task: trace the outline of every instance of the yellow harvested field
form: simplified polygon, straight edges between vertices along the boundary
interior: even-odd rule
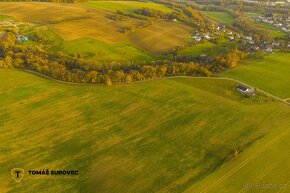
[[[78,4],[36,3],[38,2],[1,2],[0,13],[6,15],[13,16],[18,20],[41,24],[47,26],[66,41],[71,41],[87,37],[96,39],[101,42],[113,45],[113,44],[122,43],[129,44],[153,54],[162,54],[186,43],[186,39],[191,29],[190,27],[183,24],[160,20],[154,21],[152,26],[139,29],[128,34],[121,33],[123,29],[131,27],[136,27],[144,25],[148,21],[129,17],[124,21],[118,21],[108,18],[114,14],[100,9]]]
[[[27,21],[46,25],[50,27],[53,31],[59,35],[65,40],[72,40],[81,38],[86,37],[91,37],[97,39],[106,43],[114,43],[121,42],[125,41],[126,37],[124,34],[120,33],[121,29],[130,25],[138,25],[141,21],[134,19],[129,18],[129,21],[119,22],[109,19],[108,16],[113,15],[104,11],[78,5],[65,4],[45,3],[1,3],[0,13],[10,15],[12,15],[18,19]],[[51,17],[46,17],[49,15]]]
[[[48,3],[26,2],[1,2],[0,11],[2,14],[11,15],[15,16],[17,19],[21,19],[27,21],[44,24],[52,23],[56,23],[68,20],[72,20],[89,16],[92,9],[82,7],[78,5],[72,4],[64,4]]]
[[[187,38],[191,30],[191,28],[185,25],[177,23],[174,23],[166,21],[158,21],[160,22],[156,22],[151,26],[141,30],[138,30],[128,35],[128,39],[130,40],[132,44],[145,50],[149,52],[154,53],[161,54],[187,42]]]
[[[81,20],[77,20],[65,22],[54,24],[48,26],[52,29],[65,40],[72,40],[81,38],[86,37],[91,37],[106,43],[116,43],[126,41],[126,35],[122,33],[120,33],[120,29],[127,26],[129,22],[125,23],[119,24],[115,21],[106,20],[102,19],[83,19]],[[136,25],[139,23],[137,22],[131,22],[131,24]]]

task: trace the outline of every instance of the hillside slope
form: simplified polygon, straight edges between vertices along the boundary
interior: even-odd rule
[[[242,152],[259,138],[271,133],[273,129],[285,124],[290,118],[289,106],[273,101],[269,98],[258,95],[251,99],[244,98],[234,90],[235,83],[224,80],[212,80],[179,78],[167,80],[160,80],[109,87],[97,86],[78,86],[61,84],[19,71],[0,69],[0,172],[1,192],[100,192],[104,193],[137,192],[180,192],[186,189],[217,169],[236,155]],[[55,169],[79,170],[78,178],[72,179],[59,178],[55,179],[39,178],[27,175],[17,187],[11,177],[10,169],[17,167],[22,168],[26,170]]]

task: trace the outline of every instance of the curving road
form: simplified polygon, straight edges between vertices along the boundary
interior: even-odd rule
[[[200,77],[182,76],[173,76],[171,77],[167,77],[151,79],[138,81],[134,81],[133,83],[137,83],[144,82],[152,81],[162,79],[168,79],[181,78],[200,79],[215,79],[230,80],[238,83],[251,88],[254,88],[258,91],[279,101],[280,101],[290,106],[290,102],[286,101],[289,99],[283,99],[277,96],[267,92],[259,88],[253,86],[246,83],[232,78],[220,77]],[[75,83],[58,80],[48,76],[31,70],[26,69],[22,71],[34,74],[41,77],[58,82],[63,84],[76,85],[97,86],[101,86],[103,85],[84,83]]]

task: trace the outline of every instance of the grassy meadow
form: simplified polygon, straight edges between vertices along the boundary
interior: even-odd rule
[[[228,13],[224,12],[207,11],[201,11],[202,13],[212,20],[217,21],[215,22],[221,23],[226,25],[230,25],[233,24],[234,20],[233,19]]]
[[[197,192],[204,193],[210,192],[211,193],[220,193],[220,189],[224,192],[250,192],[254,193],[265,192],[270,192],[277,193],[289,191],[289,178],[290,168],[288,163],[290,162],[289,151],[288,146],[289,148],[290,130],[290,123],[289,121],[282,125],[273,129],[273,132],[264,138],[260,139],[242,154],[230,162],[224,165],[218,170],[191,187],[187,189],[184,193],[193,193]],[[266,187],[266,184],[271,184],[271,187]]]
[[[244,12],[245,15],[251,17],[258,17],[263,15],[261,13],[251,12]]]
[[[77,53],[88,58],[91,58],[91,61],[95,59],[99,61],[131,61],[135,60],[144,61],[152,60],[153,58],[147,53],[130,45],[124,43],[110,44],[106,44],[97,40],[90,38],[83,38],[81,39],[73,40],[65,43],[61,48],[64,52],[68,54],[72,54]],[[78,45],[85,45],[85,47],[81,47]]]
[[[269,31],[272,35],[274,37],[282,37],[287,36],[287,34],[281,31],[278,31],[280,30],[270,24],[264,23],[258,23],[257,26],[262,29]]]
[[[159,21],[144,29],[135,31],[135,32],[128,34],[128,38],[132,45],[143,49],[150,53],[157,55],[171,51],[179,45],[184,45],[189,41],[187,37],[192,30],[190,27],[179,23],[174,23],[166,21]]]
[[[85,5],[103,10],[111,12],[115,12],[119,10],[129,13],[133,13],[134,10],[144,8],[148,8],[158,10],[166,13],[171,12],[173,12],[174,11],[170,8],[165,6],[165,5],[149,2],[143,1],[145,2],[133,1],[90,1],[83,4]]]
[[[222,45],[222,44],[217,45],[210,42],[205,42],[203,43],[199,43],[187,48],[182,50],[178,52],[179,54],[186,55],[199,56],[203,54],[208,55],[212,55],[221,53],[225,48]]]
[[[289,66],[290,54],[288,53],[275,53],[273,54],[267,55],[262,58],[250,58],[244,61],[242,65],[232,70],[226,72],[221,75],[243,81],[249,84],[257,87],[277,96],[281,98],[290,98],[290,91],[289,87],[290,83],[290,64]]]
[[[11,16],[7,16],[7,15],[0,14],[0,21],[2,21],[6,19],[15,19]]]
[[[226,163],[231,164],[230,160],[245,156],[244,151],[263,136],[270,136],[281,127],[285,127],[290,117],[289,107],[272,99],[258,94],[252,98],[246,98],[234,90],[236,83],[225,80],[176,78],[150,81],[109,87],[99,86],[81,86],[62,84],[16,70],[0,69],[0,172],[1,192],[88,192],[117,193],[124,192],[128,193],[145,192],[181,192],[190,188]],[[80,177],[73,179],[37,179],[26,176],[20,184],[15,185],[10,173],[10,168],[20,167],[26,170],[49,169],[77,169]],[[287,160],[283,159],[280,164],[284,165]],[[249,178],[244,174],[245,181]],[[254,164],[253,168],[259,169]]]

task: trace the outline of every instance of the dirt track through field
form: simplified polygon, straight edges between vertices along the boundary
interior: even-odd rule
[[[234,168],[228,172],[223,176],[217,180],[212,184],[208,187],[199,193],[206,193],[208,192],[221,183],[227,179],[236,172],[247,164],[252,160],[258,156],[260,154],[266,150],[274,144],[276,143],[283,137],[289,133],[289,130],[287,130],[281,133],[273,139],[266,144],[258,151],[253,154],[249,157]]]

